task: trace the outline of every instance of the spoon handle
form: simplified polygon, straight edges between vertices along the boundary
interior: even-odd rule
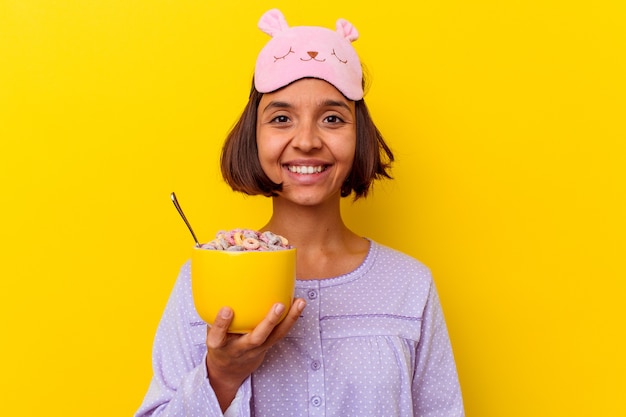
[[[178,202],[178,201],[174,192],[172,192],[171,195],[171,199],[178,212],[182,218],[185,223],[187,227],[191,233],[196,244],[196,247],[200,247],[200,244],[197,238],[181,207]]]

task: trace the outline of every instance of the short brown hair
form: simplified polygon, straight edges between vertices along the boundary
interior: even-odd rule
[[[248,102],[241,116],[228,135],[223,146],[221,156],[221,167],[222,175],[227,184],[234,190],[249,195],[277,196],[283,185],[272,182],[262,169],[258,156],[256,136],[257,109],[263,94],[256,90],[253,83]],[[354,162],[349,175],[342,187],[341,196],[346,197],[355,192],[354,200],[366,196],[373,181],[382,178],[392,178],[389,172],[394,156],[371,118],[366,103],[362,99],[355,102],[356,124],[356,133],[357,139]]]

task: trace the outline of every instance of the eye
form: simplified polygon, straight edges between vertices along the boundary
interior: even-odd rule
[[[336,115],[328,115],[324,120],[324,122],[331,124],[342,123],[344,120],[340,117]]]
[[[335,51],[334,48],[331,54],[331,55],[335,56],[340,63],[346,64],[348,62],[347,60],[343,60],[335,54],[337,53]]]
[[[289,117],[285,115],[278,115],[271,120],[272,123],[282,124],[283,123],[288,123],[289,121]]]
[[[288,52],[282,56],[274,56],[274,62],[275,62],[281,59],[286,59],[286,57],[290,54],[295,53],[292,49],[291,47],[290,47]]]

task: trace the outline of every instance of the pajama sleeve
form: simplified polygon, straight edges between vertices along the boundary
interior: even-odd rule
[[[193,302],[191,290],[190,270],[189,263],[186,263],[181,270],[158,327],[154,342],[152,359],[153,375],[148,391],[135,417],[204,416],[210,417],[223,416],[217,399],[209,381],[206,368],[206,325],[197,314]],[[228,410],[226,415],[230,417],[249,417],[251,392],[249,377],[240,388],[236,400]]]
[[[413,381],[413,391],[414,415],[422,417],[461,417],[465,415],[461,391],[448,332],[437,292],[434,283],[431,281],[427,302],[423,312],[421,334],[417,350],[417,356]]]

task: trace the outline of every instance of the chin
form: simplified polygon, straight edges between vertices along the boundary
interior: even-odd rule
[[[278,195],[283,199],[297,205],[306,206],[312,207],[322,205],[340,199],[340,190],[332,194],[308,193],[304,192],[288,193],[290,192],[285,193],[284,191]]]

